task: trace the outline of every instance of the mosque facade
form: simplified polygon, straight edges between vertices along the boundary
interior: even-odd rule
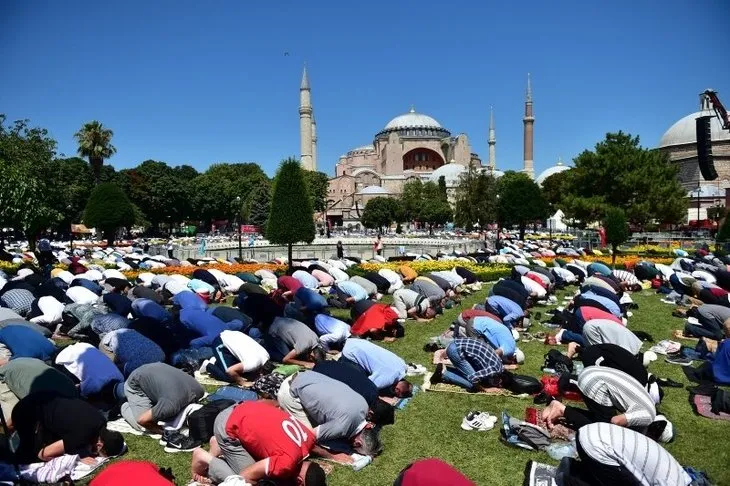
[[[397,197],[402,191],[404,184],[410,180],[437,181],[443,176],[446,182],[449,198],[453,203],[456,188],[463,173],[472,165],[479,170],[490,171],[496,178],[503,174],[496,168],[496,139],[493,113],[490,109],[488,139],[489,153],[486,165],[473,150],[468,136],[464,133],[456,134],[439,123],[434,117],[418,112],[412,106],[409,111],[393,118],[374,134],[371,143],[357,147],[340,156],[336,164],[334,177],[329,180],[327,219],[330,225],[340,225],[358,222],[365,205],[370,199],[380,196]],[[301,164],[304,169],[317,170],[317,148],[316,125],[311,99],[311,88],[307,72],[305,67],[300,87],[300,118]],[[523,172],[534,178],[533,161],[533,128],[535,120],[532,109],[532,90],[528,74],[524,119],[524,149]]]

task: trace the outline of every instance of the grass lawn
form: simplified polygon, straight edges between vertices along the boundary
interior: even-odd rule
[[[459,426],[463,417],[469,410],[477,409],[496,414],[505,409],[514,416],[523,417],[525,407],[532,405],[532,400],[424,392],[417,394],[405,410],[397,412],[396,424],[383,429],[385,452],[368,467],[356,473],[345,467],[336,467],[328,482],[335,486],[382,486],[391,484],[401,469],[416,458],[438,457],[453,464],[479,485],[516,485],[522,483],[525,464],[530,459],[554,463],[545,453],[524,451],[508,447],[500,442],[497,428],[483,433],[463,431]],[[660,410],[674,423],[676,439],[666,447],[682,464],[705,470],[715,484],[730,484],[728,449],[730,445],[730,422],[715,421],[694,415],[688,401],[687,389],[667,388]],[[430,354],[424,352],[422,348],[428,337],[440,334],[455,318],[460,310],[456,307],[429,323],[408,322],[405,337],[397,342],[384,345],[409,362],[421,363],[432,369]],[[672,306],[662,303],[652,291],[633,295],[639,306],[630,322],[630,328],[649,332],[657,341],[669,337],[672,330],[682,327],[681,320],[671,317]],[[190,453],[166,454],[157,442],[145,437],[127,437],[130,451],[124,458],[150,460],[161,466],[173,468],[178,484],[186,484],[189,479]],[[541,377],[540,368],[548,347],[539,342],[519,343],[528,358],[518,373]],[[666,364],[661,357],[650,366],[650,371],[660,377],[666,377],[688,384],[679,366]],[[488,292],[484,290],[464,300],[464,308],[483,300]]]

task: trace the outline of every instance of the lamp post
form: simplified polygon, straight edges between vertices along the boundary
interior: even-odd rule
[[[499,254],[500,238],[500,226],[499,209],[499,205],[500,195],[498,194],[496,195],[497,205],[497,231],[495,249]]]
[[[70,226],[70,251],[73,255],[73,241],[74,237],[73,232],[73,224],[71,219]],[[69,204],[68,203],[67,208],[68,213],[70,213],[72,208],[73,207]]]
[[[237,195],[236,200],[236,206],[237,210],[236,217],[236,221],[238,236],[238,253],[239,263],[242,263],[242,238],[240,220],[240,215],[241,209],[240,205],[241,201],[241,197]]]

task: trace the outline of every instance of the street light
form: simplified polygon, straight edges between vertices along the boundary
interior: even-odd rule
[[[499,209],[499,205],[500,195],[498,194],[496,195],[497,205],[497,231],[495,249],[499,254],[500,238],[500,228]]]
[[[237,195],[236,200],[236,208],[237,206],[236,220],[238,235],[238,249],[239,263],[243,263],[242,252],[242,240],[240,220],[240,215],[241,209],[240,205],[241,201],[241,197]]]

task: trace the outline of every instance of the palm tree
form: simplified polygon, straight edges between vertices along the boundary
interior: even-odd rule
[[[88,157],[89,162],[93,171],[96,184],[99,184],[100,172],[104,159],[110,157],[116,152],[116,148],[111,144],[111,139],[113,135],[113,131],[103,126],[101,122],[95,120],[90,122],[85,123],[78,132],[74,135],[78,142],[78,154],[83,157]]]

